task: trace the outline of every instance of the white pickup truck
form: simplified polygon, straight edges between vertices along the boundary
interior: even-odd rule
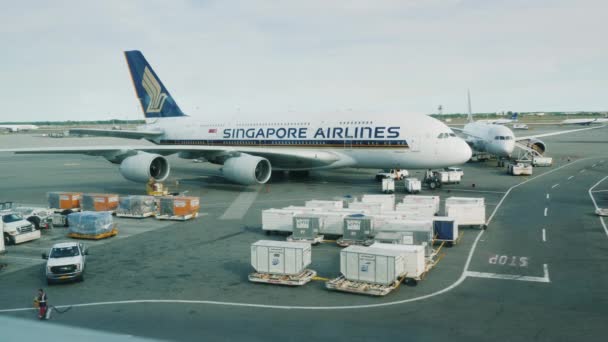
[[[11,245],[33,240],[39,239],[41,235],[40,231],[35,229],[34,225],[30,222],[26,220],[19,214],[12,212],[0,212],[0,223],[2,227],[4,242],[7,245]]]
[[[86,259],[88,252],[82,243],[74,242],[64,242],[53,245],[49,253],[43,253],[42,258],[47,260],[45,268],[45,274],[48,284],[52,284],[54,282],[72,280],[83,281]]]
[[[377,173],[375,179],[380,182],[382,179],[387,178],[391,178],[395,180],[401,180],[409,176],[409,174],[407,170],[395,169],[391,169],[389,170],[384,170],[380,172]]]

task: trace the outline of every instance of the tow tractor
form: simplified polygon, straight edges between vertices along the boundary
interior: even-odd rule
[[[168,188],[165,188],[163,184],[158,182],[156,182],[154,178],[151,178],[147,184],[146,187],[147,195],[152,196],[165,196],[169,195],[169,193]]]

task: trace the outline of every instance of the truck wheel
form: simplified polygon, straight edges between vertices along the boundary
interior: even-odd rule
[[[4,235],[4,239],[5,245],[14,245],[15,243],[15,242],[14,238],[9,235],[10,234],[5,233]]]
[[[84,273],[81,273],[81,274],[77,279],[78,282],[83,282],[84,280]]]
[[[429,188],[432,190],[436,189],[437,185],[436,182],[432,181],[430,182],[429,183]]]
[[[35,216],[27,218],[27,221],[31,222],[34,226],[36,230],[40,230],[40,218]]]

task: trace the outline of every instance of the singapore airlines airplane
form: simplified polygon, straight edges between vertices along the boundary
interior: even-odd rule
[[[263,184],[269,180],[272,170],[316,170],[348,167],[370,168],[430,169],[462,164],[469,160],[472,152],[466,142],[455,135],[451,129],[436,119],[424,115],[396,117],[386,120],[371,118],[367,120],[353,120],[346,118],[315,122],[303,119],[286,122],[258,120],[245,120],[232,123],[213,123],[196,121],[184,114],[140,51],[127,51],[125,54],[135,89],[148,123],[135,130],[72,129],[71,133],[149,140],[157,145],[152,146],[88,147],[48,148],[9,150],[18,153],[77,153],[105,157],[108,161],[120,165],[119,170],[126,179],[138,182],[147,182],[151,177],[159,181],[166,180],[170,171],[170,165],[165,156],[177,153],[180,158],[197,159],[203,158],[212,163],[222,165],[223,176],[230,181],[242,184]]]
[[[483,152],[491,154],[501,158],[511,158],[516,147],[529,152],[535,155],[541,155],[546,151],[547,147],[546,143],[537,138],[576,132],[591,129],[600,128],[605,126],[553,132],[529,136],[516,137],[510,128],[500,124],[478,121],[473,120],[471,107],[470,94],[467,94],[468,102],[468,122],[463,129],[451,128],[462,133],[465,137],[465,139],[475,152]]]

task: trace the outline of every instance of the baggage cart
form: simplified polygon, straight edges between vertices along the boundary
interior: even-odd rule
[[[321,217],[312,215],[297,215],[293,217],[293,234],[287,238],[287,241],[292,242],[308,242],[315,245],[323,241],[324,236],[319,234],[320,228],[323,224],[323,221]]]
[[[388,285],[376,284],[349,280],[342,276],[336,278],[326,282],[326,288],[330,290],[373,296],[385,296],[398,288],[405,277],[399,279]]]
[[[477,226],[482,229],[486,229],[487,227],[486,222],[485,203],[483,198],[473,198],[451,197],[446,199],[445,208],[445,216],[453,218],[458,222],[459,227],[466,226]]]
[[[312,280],[317,275],[316,271],[308,269],[304,269],[301,273],[295,275],[279,274],[262,273],[256,272],[249,274],[248,278],[250,282],[273,284],[277,285],[296,286],[300,286],[304,285]]]
[[[411,194],[415,194],[420,193],[422,186],[421,182],[419,179],[415,178],[405,178],[404,181],[405,188],[407,192]]]
[[[82,197],[82,193],[74,192],[48,192],[47,196],[49,207],[52,211],[68,214],[68,213],[80,211],[81,201]]]
[[[552,165],[552,158],[550,157],[546,157],[536,156],[532,158],[532,166],[539,167],[547,167]]]
[[[146,196],[133,195],[129,196],[121,196],[119,199],[119,204],[116,210],[116,217],[135,218],[144,218],[149,217],[154,215],[156,210],[156,201],[154,196]]]
[[[350,215],[344,218],[343,227],[343,233],[341,238],[336,241],[337,244],[342,247],[346,247],[352,245],[362,245],[367,246],[373,244],[373,221],[372,217],[363,215],[356,214],[354,215]]]
[[[451,247],[457,242],[459,237],[458,232],[458,223],[456,219],[449,217],[433,217],[433,226],[434,242],[446,242],[446,247]]]
[[[382,181],[382,192],[386,194],[393,194],[395,191],[395,180],[391,178],[383,178]]]
[[[76,239],[97,240],[99,240],[115,236],[118,234],[118,230],[116,226],[116,223],[114,223],[112,229],[109,231],[103,233],[97,234],[87,234],[71,232],[67,234],[68,237]]]
[[[184,196],[170,196],[166,197],[160,197],[156,206],[156,212],[155,217],[159,220],[172,220],[183,221],[192,219],[198,217],[199,213],[198,212],[200,208],[200,201],[198,197]]]

